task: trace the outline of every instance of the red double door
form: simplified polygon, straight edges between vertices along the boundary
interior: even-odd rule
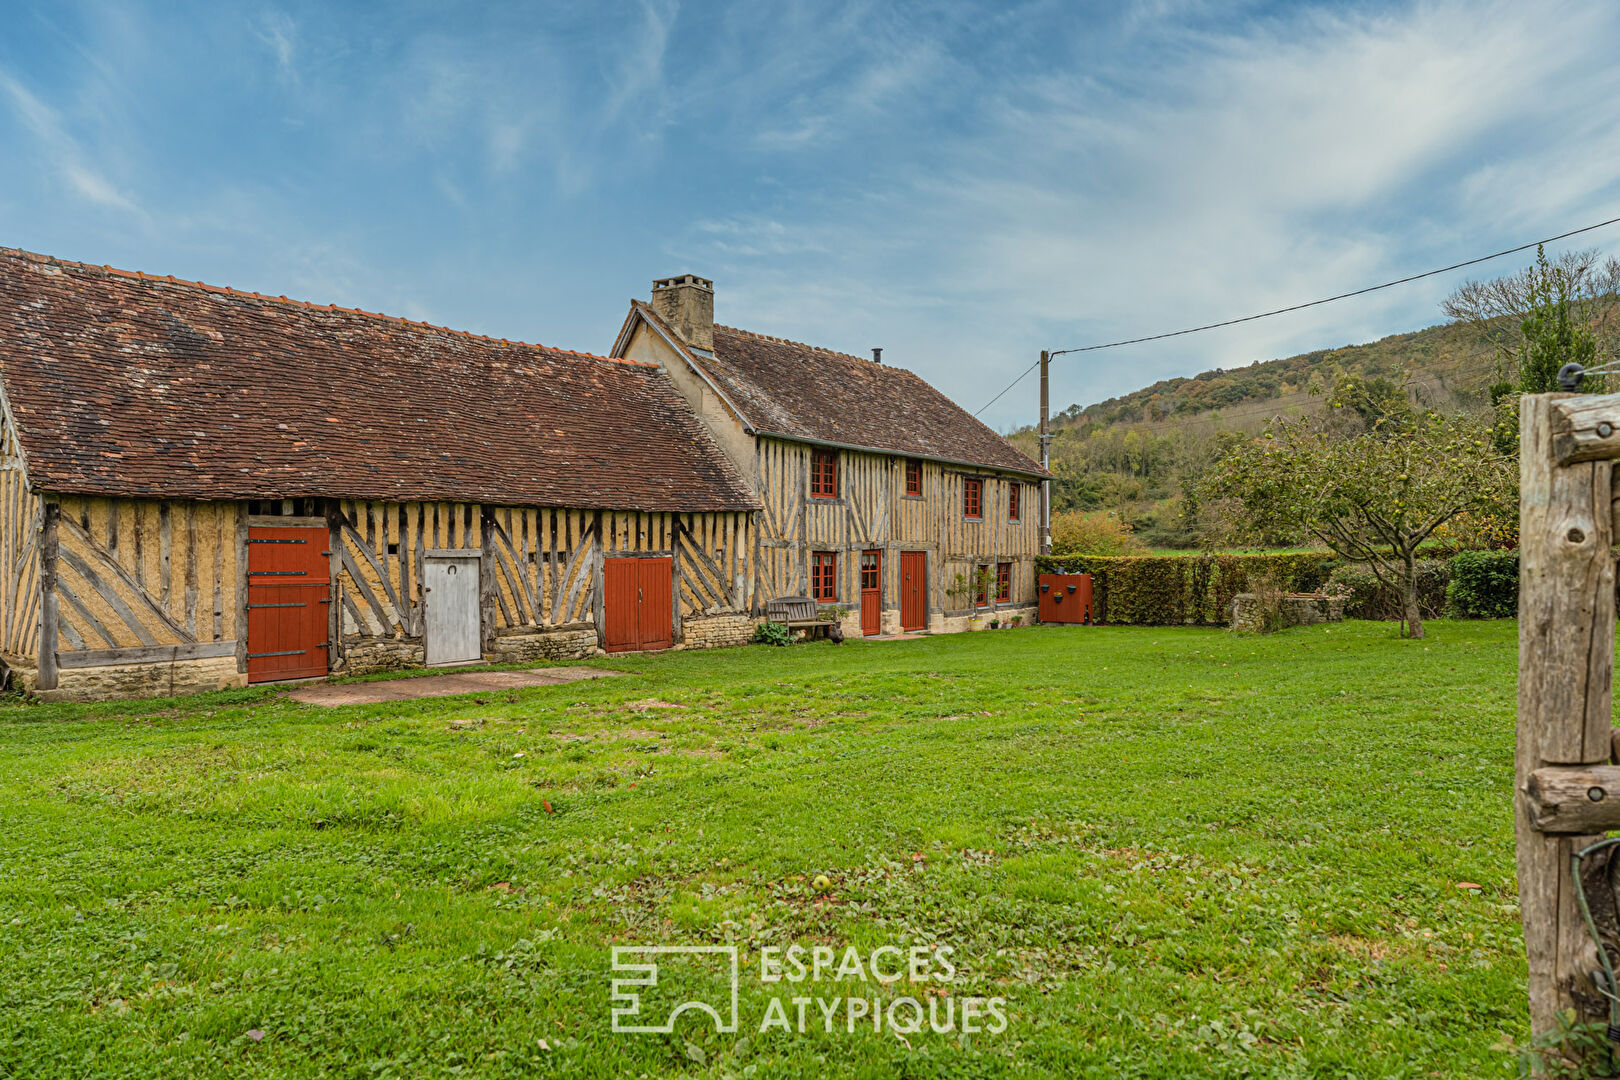
[[[328,614],[331,601],[329,531],[318,527],[251,527],[248,538],[247,658],[249,683],[323,676],[328,673]]]
[[[609,652],[665,649],[673,645],[672,559],[668,557],[654,558],[621,558],[604,560],[604,648]]]

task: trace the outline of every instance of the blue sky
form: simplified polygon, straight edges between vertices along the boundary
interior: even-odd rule
[[[0,245],[419,318],[476,331],[596,352],[607,351],[631,296],[645,296],[654,277],[692,270],[716,280],[719,321],[862,354],[874,345],[975,410],[1042,349],[1194,325],[1363,286],[1620,214],[1620,6],[1607,2],[1237,3],[679,3],[668,0],[535,3],[11,3],[0,45]],[[1458,275],[1245,327],[1058,362],[1053,407],[1111,396],[1162,377],[1365,340],[1431,323]],[[984,415],[998,429],[1033,419],[1033,379]],[[1620,226],[1589,243],[1620,247]]]

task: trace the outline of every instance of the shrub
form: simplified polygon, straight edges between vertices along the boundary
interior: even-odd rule
[[[1287,590],[1283,586],[1275,569],[1267,567],[1248,575],[1248,592],[1254,596],[1263,633],[1274,633],[1284,628],[1283,599]]]
[[[767,621],[757,625],[751,643],[778,646],[787,646],[791,644],[792,636],[788,626],[782,623]]]
[[[1325,551],[1266,555],[1191,555],[1123,557],[1076,556],[1045,556],[1037,558],[1037,573],[1067,572],[1093,575],[1093,621],[1136,625],[1223,625],[1230,620],[1232,597],[1251,590],[1251,581],[1264,573],[1274,576],[1277,588],[1287,592],[1315,592],[1324,584],[1335,559]]]
[[[1333,570],[1328,580],[1328,587],[1346,596],[1345,615],[1352,618],[1398,621],[1403,618],[1404,601],[1400,588],[1387,586],[1364,564],[1343,564]],[[1447,562],[1433,559],[1421,559],[1416,562],[1418,601],[1421,615],[1424,619],[1438,617],[1445,607],[1448,572]]]
[[[1517,614],[1519,577],[1518,552],[1480,551],[1463,551],[1449,560],[1449,582],[1446,589],[1447,609],[1455,618],[1510,618]]]
[[[1113,513],[1100,511],[1069,511],[1053,515],[1051,523],[1052,550],[1055,554],[1072,555],[1122,556],[1148,553],[1148,547],[1133,534],[1132,526]]]

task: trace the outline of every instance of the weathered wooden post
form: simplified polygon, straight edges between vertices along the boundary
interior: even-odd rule
[[[1613,458],[1620,457],[1620,396],[1526,395],[1521,401],[1520,651],[1515,798],[1518,884],[1529,968],[1528,992],[1533,1035],[1555,1031],[1560,1013],[1573,1008],[1580,1023],[1607,1023],[1609,1002],[1592,978],[1601,965],[1577,903],[1571,875],[1571,854],[1620,826],[1620,771],[1611,762],[1611,685],[1616,609],[1615,598]]]

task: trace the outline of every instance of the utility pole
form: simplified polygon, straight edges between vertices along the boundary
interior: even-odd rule
[[[1040,354],[1040,409],[1039,434],[1041,465],[1044,470],[1049,470],[1050,461],[1049,446],[1052,436],[1049,431],[1049,352],[1043,349]],[[1040,513],[1041,526],[1040,545],[1041,554],[1051,554],[1050,509],[1050,480],[1044,477],[1041,484]]]

